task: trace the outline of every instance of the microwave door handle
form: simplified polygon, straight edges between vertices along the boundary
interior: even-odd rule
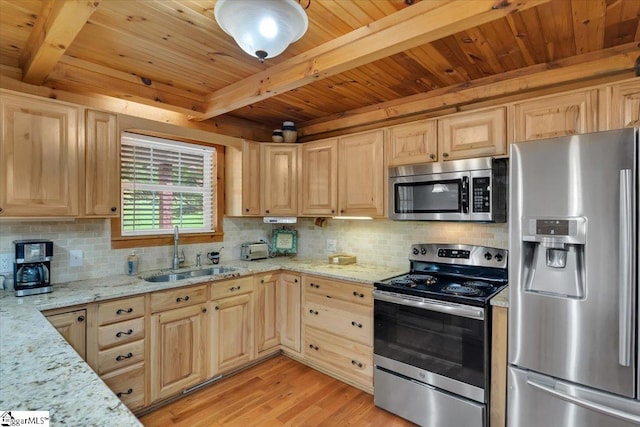
[[[634,298],[632,286],[633,280],[633,263],[634,255],[633,251],[632,190],[631,170],[625,169],[620,171],[619,230],[619,302],[619,364],[626,367],[631,366],[631,361],[633,342],[633,328]]]
[[[468,214],[469,212],[469,179],[466,175],[462,179],[462,190],[461,199],[462,209],[463,213]]]

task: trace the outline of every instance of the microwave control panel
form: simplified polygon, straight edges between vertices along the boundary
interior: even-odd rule
[[[472,211],[476,213],[488,213],[491,211],[490,200],[491,195],[490,184],[490,177],[478,177],[476,178],[472,178],[472,187],[473,191],[472,198]]]

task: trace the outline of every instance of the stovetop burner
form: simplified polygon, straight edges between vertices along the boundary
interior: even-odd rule
[[[469,286],[457,284],[451,284],[442,289],[442,292],[455,295],[472,296],[480,295],[482,291],[478,288],[473,286]],[[464,282],[467,283],[472,283],[470,282]]]

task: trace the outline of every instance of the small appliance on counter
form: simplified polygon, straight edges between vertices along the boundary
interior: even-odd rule
[[[263,242],[249,242],[241,244],[241,260],[255,260],[264,259],[268,258],[269,250],[267,244]]]
[[[48,240],[13,240],[15,250],[14,273],[14,287],[16,296],[23,296],[47,293],[52,291],[50,280],[51,260],[53,256],[53,242]]]

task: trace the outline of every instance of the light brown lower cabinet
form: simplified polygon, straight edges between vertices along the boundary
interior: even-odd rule
[[[44,313],[47,319],[83,359],[86,359],[86,335],[87,331],[86,326],[86,320],[87,312],[85,308],[73,311],[54,314],[50,314]]]
[[[301,353],[301,289],[302,281],[300,275],[283,272],[280,276],[280,299],[278,304],[280,325],[280,342],[284,350],[288,352]]]
[[[211,334],[210,338],[211,344],[210,369],[212,374],[226,372],[253,361],[253,333],[254,329],[253,298],[253,292],[217,300],[210,303],[212,310]]]
[[[208,328],[207,324],[209,319],[207,303],[200,303],[193,305],[169,310],[151,315],[150,375],[151,379],[151,403],[174,395],[206,379],[206,345]]]
[[[129,409],[133,411],[144,407],[145,403],[144,384],[145,386],[145,367],[144,363],[140,362],[125,368],[114,371],[104,375],[101,378],[106,384],[122,401]]]
[[[256,348],[257,358],[279,350],[280,338],[279,323],[280,319],[278,307],[280,298],[280,290],[279,286],[280,276],[278,272],[255,276],[255,286],[257,293],[255,312],[255,326]]]
[[[507,326],[508,308],[497,306],[492,306],[492,348],[491,371],[490,415],[490,427],[504,427],[506,424],[506,403],[507,381],[507,341],[508,333]]]

